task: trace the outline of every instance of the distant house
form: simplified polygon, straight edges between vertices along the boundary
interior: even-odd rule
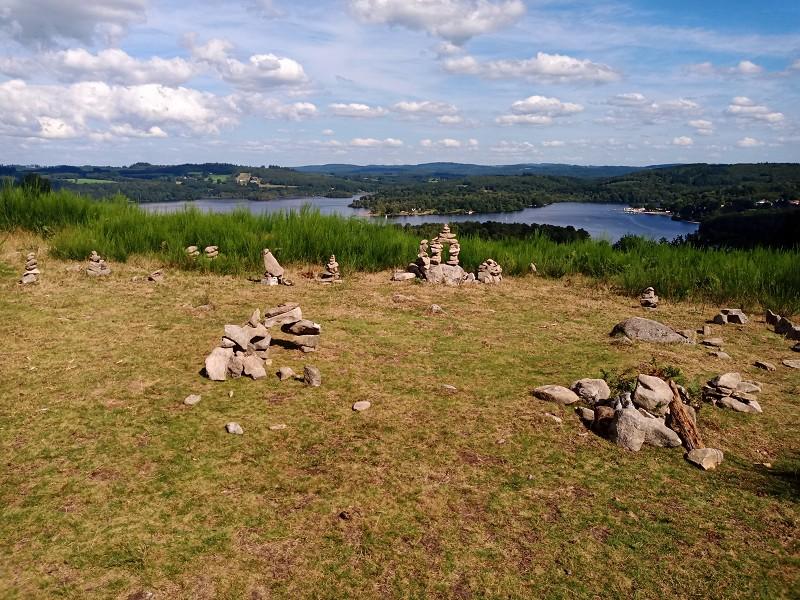
[[[243,172],[238,174],[236,178],[236,182],[238,185],[245,186],[249,184],[251,180],[251,174],[249,173]]]

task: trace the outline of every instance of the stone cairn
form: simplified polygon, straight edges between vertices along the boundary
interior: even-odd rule
[[[264,273],[260,283],[271,286],[278,285],[285,285],[290,286],[294,284],[284,277],[285,271],[268,248],[262,249],[262,256],[264,267]]]
[[[199,248],[195,245],[191,245],[191,246],[186,247],[185,251],[186,255],[192,258],[198,257],[200,254]]]
[[[762,410],[754,394],[761,392],[761,386],[755,382],[743,380],[740,374],[735,372],[720,374],[708,382],[703,388],[703,399],[717,407],[725,408],[739,412],[762,414]]]
[[[38,268],[38,261],[34,252],[26,254],[26,259],[25,270],[21,278],[20,283],[25,285],[38,283],[38,278],[40,271]]]
[[[339,270],[339,264],[336,260],[336,256],[332,254],[324,267],[324,271],[319,275],[318,279],[321,283],[328,284],[342,282]]]
[[[748,322],[748,318],[742,310],[736,309],[723,308],[713,319],[714,323],[723,325],[728,324],[739,324],[743,325]]]
[[[775,313],[771,310],[767,310],[765,315],[767,324],[773,326],[775,333],[784,336],[789,340],[800,340],[800,325],[795,325],[792,321],[787,318]]]
[[[246,323],[240,326],[228,324],[224,326],[224,334],[219,345],[205,359],[205,373],[212,381],[224,381],[229,376],[236,378],[244,375],[257,380],[266,376],[265,365],[270,365],[269,353],[271,345],[278,345],[291,349],[298,349],[304,352],[313,352],[318,348],[322,326],[309,320],[303,319],[300,306],[296,303],[286,303],[267,310],[262,320],[260,309],[256,309]],[[280,325],[280,330],[284,335],[280,338],[273,338],[271,329]]]
[[[659,299],[655,292],[654,287],[647,287],[644,291],[640,297],[640,304],[643,308],[648,309],[655,309],[658,307]]]
[[[97,252],[93,250],[89,258],[89,263],[86,269],[87,274],[94,277],[101,276],[106,276],[111,274],[111,269],[107,263]]]
[[[482,283],[500,283],[502,280],[502,269],[498,263],[492,259],[487,259],[478,267],[477,280]]]
[[[218,246],[207,246],[204,250],[205,257],[209,259],[215,259],[219,254],[219,250]]]

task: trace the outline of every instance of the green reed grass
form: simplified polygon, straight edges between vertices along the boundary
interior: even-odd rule
[[[125,261],[130,255],[155,255],[169,266],[222,273],[259,273],[261,248],[269,247],[282,263],[321,263],[333,252],[344,270],[376,271],[405,266],[415,258],[419,240],[400,229],[355,218],[323,215],[308,206],[299,211],[254,215],[244,210],[226,214],[208,213],[190,210],[167,214],[150,214],[119,196],[100,202],[65,191],[36,195],[7,185],[0,192],[0,229],[21,228],[49,236],[51,251],[56,257],[83,261],[93,249],[115,261]],[[745,308],[768,307],[786,314],[800,313],[800,251],[763,249],[747,250],[714,250],[664,244],[637,238],[618,250],[605,241],[587,240],[560,245],[540,235],[531,239],[486,240],[470,237],[462,239],[462,265],[472,271],[489,256],[499,262],[507,275],[523,275],[533,261],[541,275],[552,277],[581,274],[609,283],[626,293],[637,294],[646,286],[654,286],[662,297],[733,304]],[[212,261],[188,259],[183,250],[189,245],[221,247],[219,259]]]

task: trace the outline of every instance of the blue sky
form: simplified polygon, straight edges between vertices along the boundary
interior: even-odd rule
[[[253,164],[474,162],[478,163],[563,162],[582,164],[656,164],[680,162],[797,161],[800,157],[800,7],[797,2],[569,2],[510,0],[226,0],[220,1],[95,0],[84,3],[62,0],[0,0],[0,163],[127,164],[138,161],[165,163],[220,161]]]

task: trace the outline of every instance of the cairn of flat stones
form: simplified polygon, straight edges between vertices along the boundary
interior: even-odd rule
[[[185,252],[187,256],[194,258],[194,257],[198,257],[200,254],[199,248],[195,245],[191,245],[191,246],[186,247]]]
[[[761,386],[755,382],[743,380],[740,374],[735,372],[721,374],[708,382],[703,388],[703,399],[717,407],[725,408],[739,412],[750,413],[763,413],[755,395],[761,391]]]
[[[283,285],[292,286],[292,282],[284,277],[285,271],[268,248],[262,249],[262,257],[264,268],[264,273],[260,283],[271,286],[278,285]]]
[[[654,287],[647,287],[644,291],[640,297],[640,304],[643,308],[650,309],[656,309],[659,303],[659,299],[655,292]]]
[[[498,263],[492,259],[487,259],[478,267],[477,280],[482,283],[500,283],[502,280],[502,269]]]
[[[748,318],[742,310],[736,309],[723,308],[713,319],[713,322],[717,324],[739,324],[743,325],[748,322]]]
[[[310,353],[318,348],[322,326],[309,320],[303,319],[301,307],[296,303],[286,303],[266,310],[263,319],[259,309],[255,310],[248,321],[242,325],[225,325],[221,343],[205,358],[205,371],[210,380],[223,381],[230,377],[248,376],[254,379],[266,377],[265,365],[272,364],[269,355],[271,346],[277,345]],[[283,335],[279,338],[272,337],[272,329],[278,326]]]
[[[37,283],[40,272],[38,268],[38,262],[35,253],[31,252],[26,255],[25,269],[20,281],[21,284],[25,285]]]
[[[204,252],[206,258],[211,259],[215,259],[219,254],[219,250],[218,246],[212,246],[214,245],[205,247]]]
[[[318,280],[323,283],[327,284],[334,283],[339,283],[342,281],[339,269],[339,264],[336,260],[336,256],[332,254],[324,267],[324,271],[319,275]]]
[[[800,326],[796,325],[789,319],[773,312],[774,311],[768,310],[766,312],[766,320],[767,324],[772,325],[776,334],[785,336],[789,340],[800,340]]]
[[[89,258],[89,263],[86,269],[86,273],[91,276],[106,276],[111,274],[111,269],[105,260],[93,250]]]

